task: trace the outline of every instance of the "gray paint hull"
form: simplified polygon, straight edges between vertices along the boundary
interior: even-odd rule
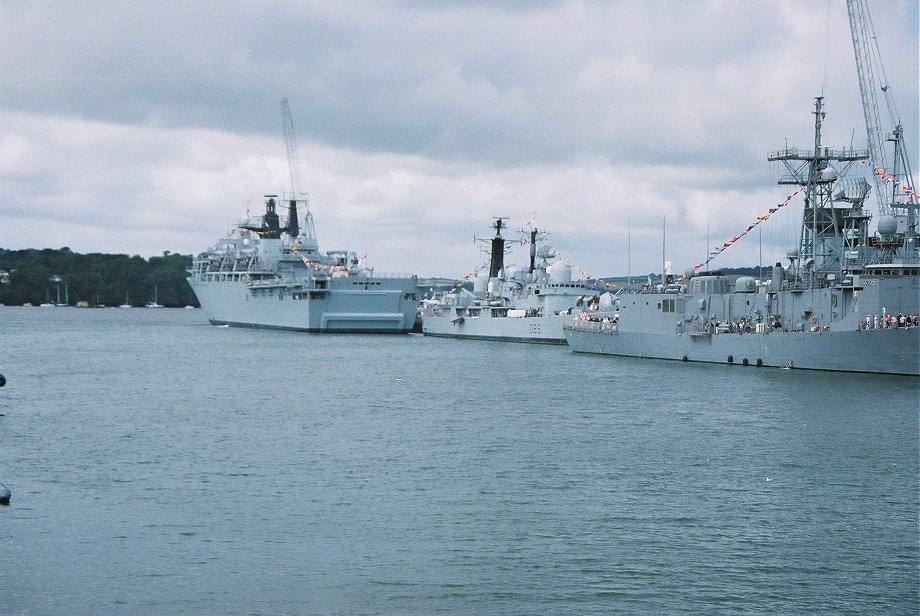
[[[563,323],[570,318],[567,314],[535,317],[491,317],[465,318],[461,321],[455,321],[449,316],[438,317],[426,315],[423,321],[423,333],[428,336],[510,342],[549,344],[558,344],[562,345],[566,343],[562,328]]]
[[[920,327],[846,331],[747,333],[722,333],[698,335],[669,333],[616,332],[613,327],[598,323],[572,323],[565,331],[567,342],[574,352],[712,363],[756,365],[837,371],[895,374],[920,376]]]
[[[416,314],[416,280],[411,278],[379,279],[380,284],[369,289],[349,278],[330,280],[330,287],[317,298],[295,299],[296,295],[279,288],[254,292],[245,282],[230,280],[188,280],[211,324],[311,332],[404,333],[412,330]]]

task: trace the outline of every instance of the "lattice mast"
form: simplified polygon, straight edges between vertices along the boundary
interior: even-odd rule
[[[845,254],[847,231],[851,224],[850,217],[852,206],[834,207],[834,187],[854,162],[868,159],[868,152],[849,149],[833,149],[823,145],[821,139],[822,122],[826,114],[823,107],[823,97],[815,97],[815,124],[814,147],[812,151],[790,148],[769,154],[769,161],[782,161],[790,173],[779,178],[779,184],[802,186],[805,196],[799,248],[789,257],[795,260],[795,270],[802,278],[829,273],[842,274],[845,268]]]

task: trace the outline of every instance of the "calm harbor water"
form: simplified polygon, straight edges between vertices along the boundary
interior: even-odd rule
[[[917,614],[920,607],[918,454],[920,380],[578,356],[564,348],[409,337],[320,335],[210,327],[199,310],[0,308],[0,370],[8,379],[0,394],[0,480],[12,490],[12,504],[0,509],[0,614],[218,613],[223,614],[489,614],[729,612]]]

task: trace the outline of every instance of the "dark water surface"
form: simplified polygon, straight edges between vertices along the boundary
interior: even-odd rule
[[[0,613],[25,614],[339,614],[495,614],[727,612],[917,614],[920,609],[918,379],[673,363],[573,355],[567,348],[390,336],[317,335],[210,327],[199,310],[0,308],[0,370],[9,380],[0,393],[0,480],[13,491],[12,504],[0,510]]]

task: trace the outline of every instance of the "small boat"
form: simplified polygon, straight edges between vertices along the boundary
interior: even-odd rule
[[[154,297],[152,302],[148,302],[145,306],[147,308],[163,308],[164,306],[158,303],[157,299],[158,293],[158,289],[155,285],[154,293]]]

